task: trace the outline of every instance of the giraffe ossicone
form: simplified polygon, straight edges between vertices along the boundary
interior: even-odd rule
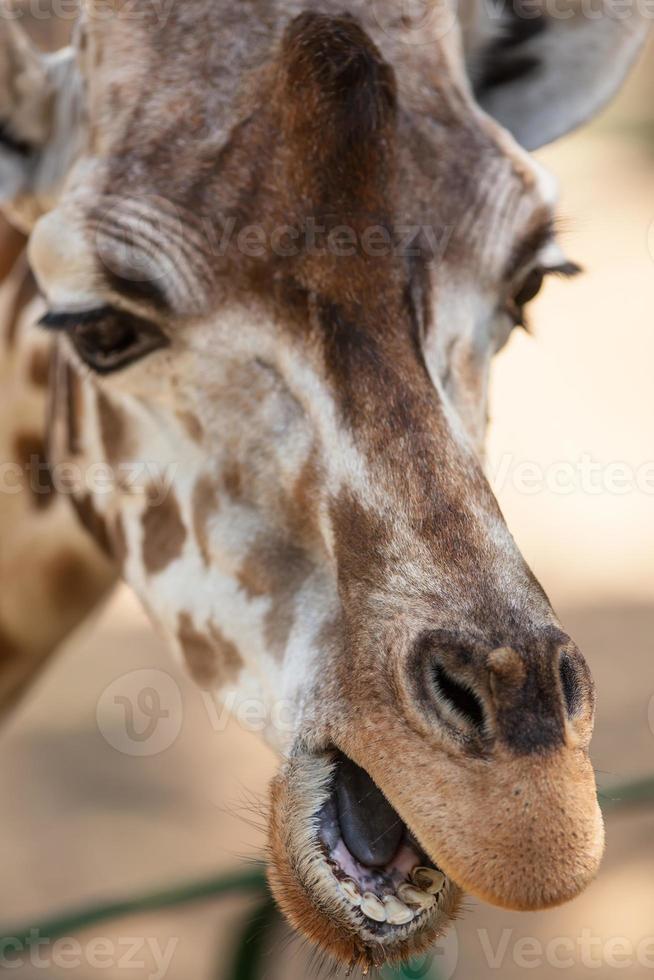
[[[266,708],[265,736],[282,757],[269,797],[269,878],[278,902],[294,926],[336,958],[365,970],[427,950],[457,915],[463,890],[506,908],[541,909],[571,899],[594,878],[603,850],[603,829],[588,750],[594,714],[593,684],[585,660],[557,618],[511,537],[482,469],[490,363],[548,274],[573,271],[555,239],[553,183],[526,151],[588,119],[618,86],[644,38],[644,18],[551,18],[545,6],[535,19],[508,5],[493,19],[483,2],[466,0],[457,17],[443,4],[422,24],[398,17],[393,0],[347,4],[270,0],[247,7],[206,0],[177,2],[161,18],[146,0],[123,6],[87,1],[71,47],[51,67],[6,23],[0,23],[0,69],[48,80],[47,103],[7,86],[0,129],[0,193],[7,215],[31,227],[30,260],[44,299],[40,329],[32,305],[3,341],[19,404],[38,371],[19,373],[35,345],[50,345],[49,410],[39,401],[51,465],[89,474],[104,463],[115,476],[108,486],[69,484],[72,508],[51,510],[61,524],[75,513],[104,551],[92,589],[73,575],[81,616],[119,571],[200,685],[219,694],[258,699]],[[2,599],[0,637],[8,652],[7,699],[16,697],[47,653],[47,631]],[[58,604],[47,612],[52,646],[71,624]],[[15,567],[26,560],[16,535]],[[34,517],[25,501],[20,524]],[[29,552],[37,581],[39,555]]]

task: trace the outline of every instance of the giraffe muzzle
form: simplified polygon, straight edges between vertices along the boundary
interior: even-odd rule
[[[572,899],[595,877],[603,851],[604,835],[594,775],[588,752],[593,716],[592,680],[582,656],[569,641],[552,645],[549,654],[528,655],[506,647],[472,658],[437,651],[435,659],[419,649],[420,670],[404,670],[412,678],[398,700],[399,683],[386,692],[381,683],[375,692],[376,705],[354,724],[343,726],[340,747],[371,779],[434,865],[462,889],[497,906],[526,910],[546,908]]]
[[[432,634],[382,669],[352,668],[352,684],[342,684],[342,701],[326,746],[309,751],[301,740],[273,784],[270,829],[270,886],[290,921],[310,939],[349,965],[376,966],[423,952],[448,928],[465,891],[500,907],[528,910],[547,908],[574,898],[595,876],[603,851],[604,833],[588,751],[593,711],[592,684],[585,662],[567,636],[547,633],[540,650],[520,653],[509,646],[474,654],[434,645]],[[356,691],[366,690],[366,705],[356,699]]]

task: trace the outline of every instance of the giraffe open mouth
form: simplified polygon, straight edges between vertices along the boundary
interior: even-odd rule
[[[440,901],[447,896],[448,879],[428,858],[402,820],[367,773],[340,752],[336,757],[332,792],[320,810],[318,821],[318,837],[340,891],[353,908],[358,909],[366,927],[382,935],[391,933],[394,926],[406,925],[437,909]]]
[[[459,888],[433,863],[367,773],[341,752],[331,751],[321,756],[302,756],[291,759],[273,785],[270,882],[277,899],[291,921],[313,941],[344,962],[365,968],[403,959],[428,949],[447,928],[461,900]]]

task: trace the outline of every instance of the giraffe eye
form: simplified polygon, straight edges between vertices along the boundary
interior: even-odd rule
[[[515,325],[526,326],[525,313],[525,308],[530,301],[534,299],[541,289],[546,277],[552,275],[566,277],[574,277],[583,270],[575,263],[565,259],[561,255],[561,259],[554,264],[537,265],[532,268],[521,281],[511,298],[507,301],[505,309],[513,320]]]
[[[46,328],[65,332],[80,358],[93,370],[100,374],[108,374],[130,365],[156,350],[168,345],[168,339],[156,325],[147,320],[110,306],[106,306],[97,309],[72,313],[49,312],[40,321],[40,325]]]
[[[536,267],[531,270],[523,281],[519,289],[513,298],[513,302],[519,310],[534,298],[541,291],[545,276],[545,272],[542,268]]]
[[[506,303],[505,309],[515,326],[521,326],[527,329],[526,323],[525,306],[539,293],[547,271],[540,267],[534,267],[522,281],[518,288]]]

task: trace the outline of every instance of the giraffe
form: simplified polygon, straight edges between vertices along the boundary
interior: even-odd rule
[[[2,703],[13,703],[65,634],[122,576],[198,683],[215,694],[257,697],[269,713],[284,704],[286,723],[265,730],[281,761],[270,791],[268,868],[271,888],[292,925],[338,960],[366,970],[427,950],[456,916],[464,890],[501,907],[538,910],[576,897],[598,871],[604,833],[588,751],[594,716],[594,685],[584,657],[564,630],[506,527],[482,468],[489,367],[548,275],[575,273],[555,236],[556,183],[528,152],[584,122],[616,91],[644,39],[648,24],[635,9],[622,18],[609,4],[593,18],[575,3],[566,13],[468,2],[399,12],[392,0],[350,0],[345,11],[328,0],[256,0],[247,6],[200,0],[165,5],[85,0],[71,47],[46,58],[34,50],[12,20],[1,23],[0,194],[7,219],[28,236],[29,271],[12,232],[7,231],[3,366],[5,452],[33,477],[47,451],[48,505],[29,486],[2,497],[3,579],[0,630]],[[42,541],[68,547],[68,576]],[[32,440],[16,440],[28,418]],[[31,616],[35,597],[48,611]]]

